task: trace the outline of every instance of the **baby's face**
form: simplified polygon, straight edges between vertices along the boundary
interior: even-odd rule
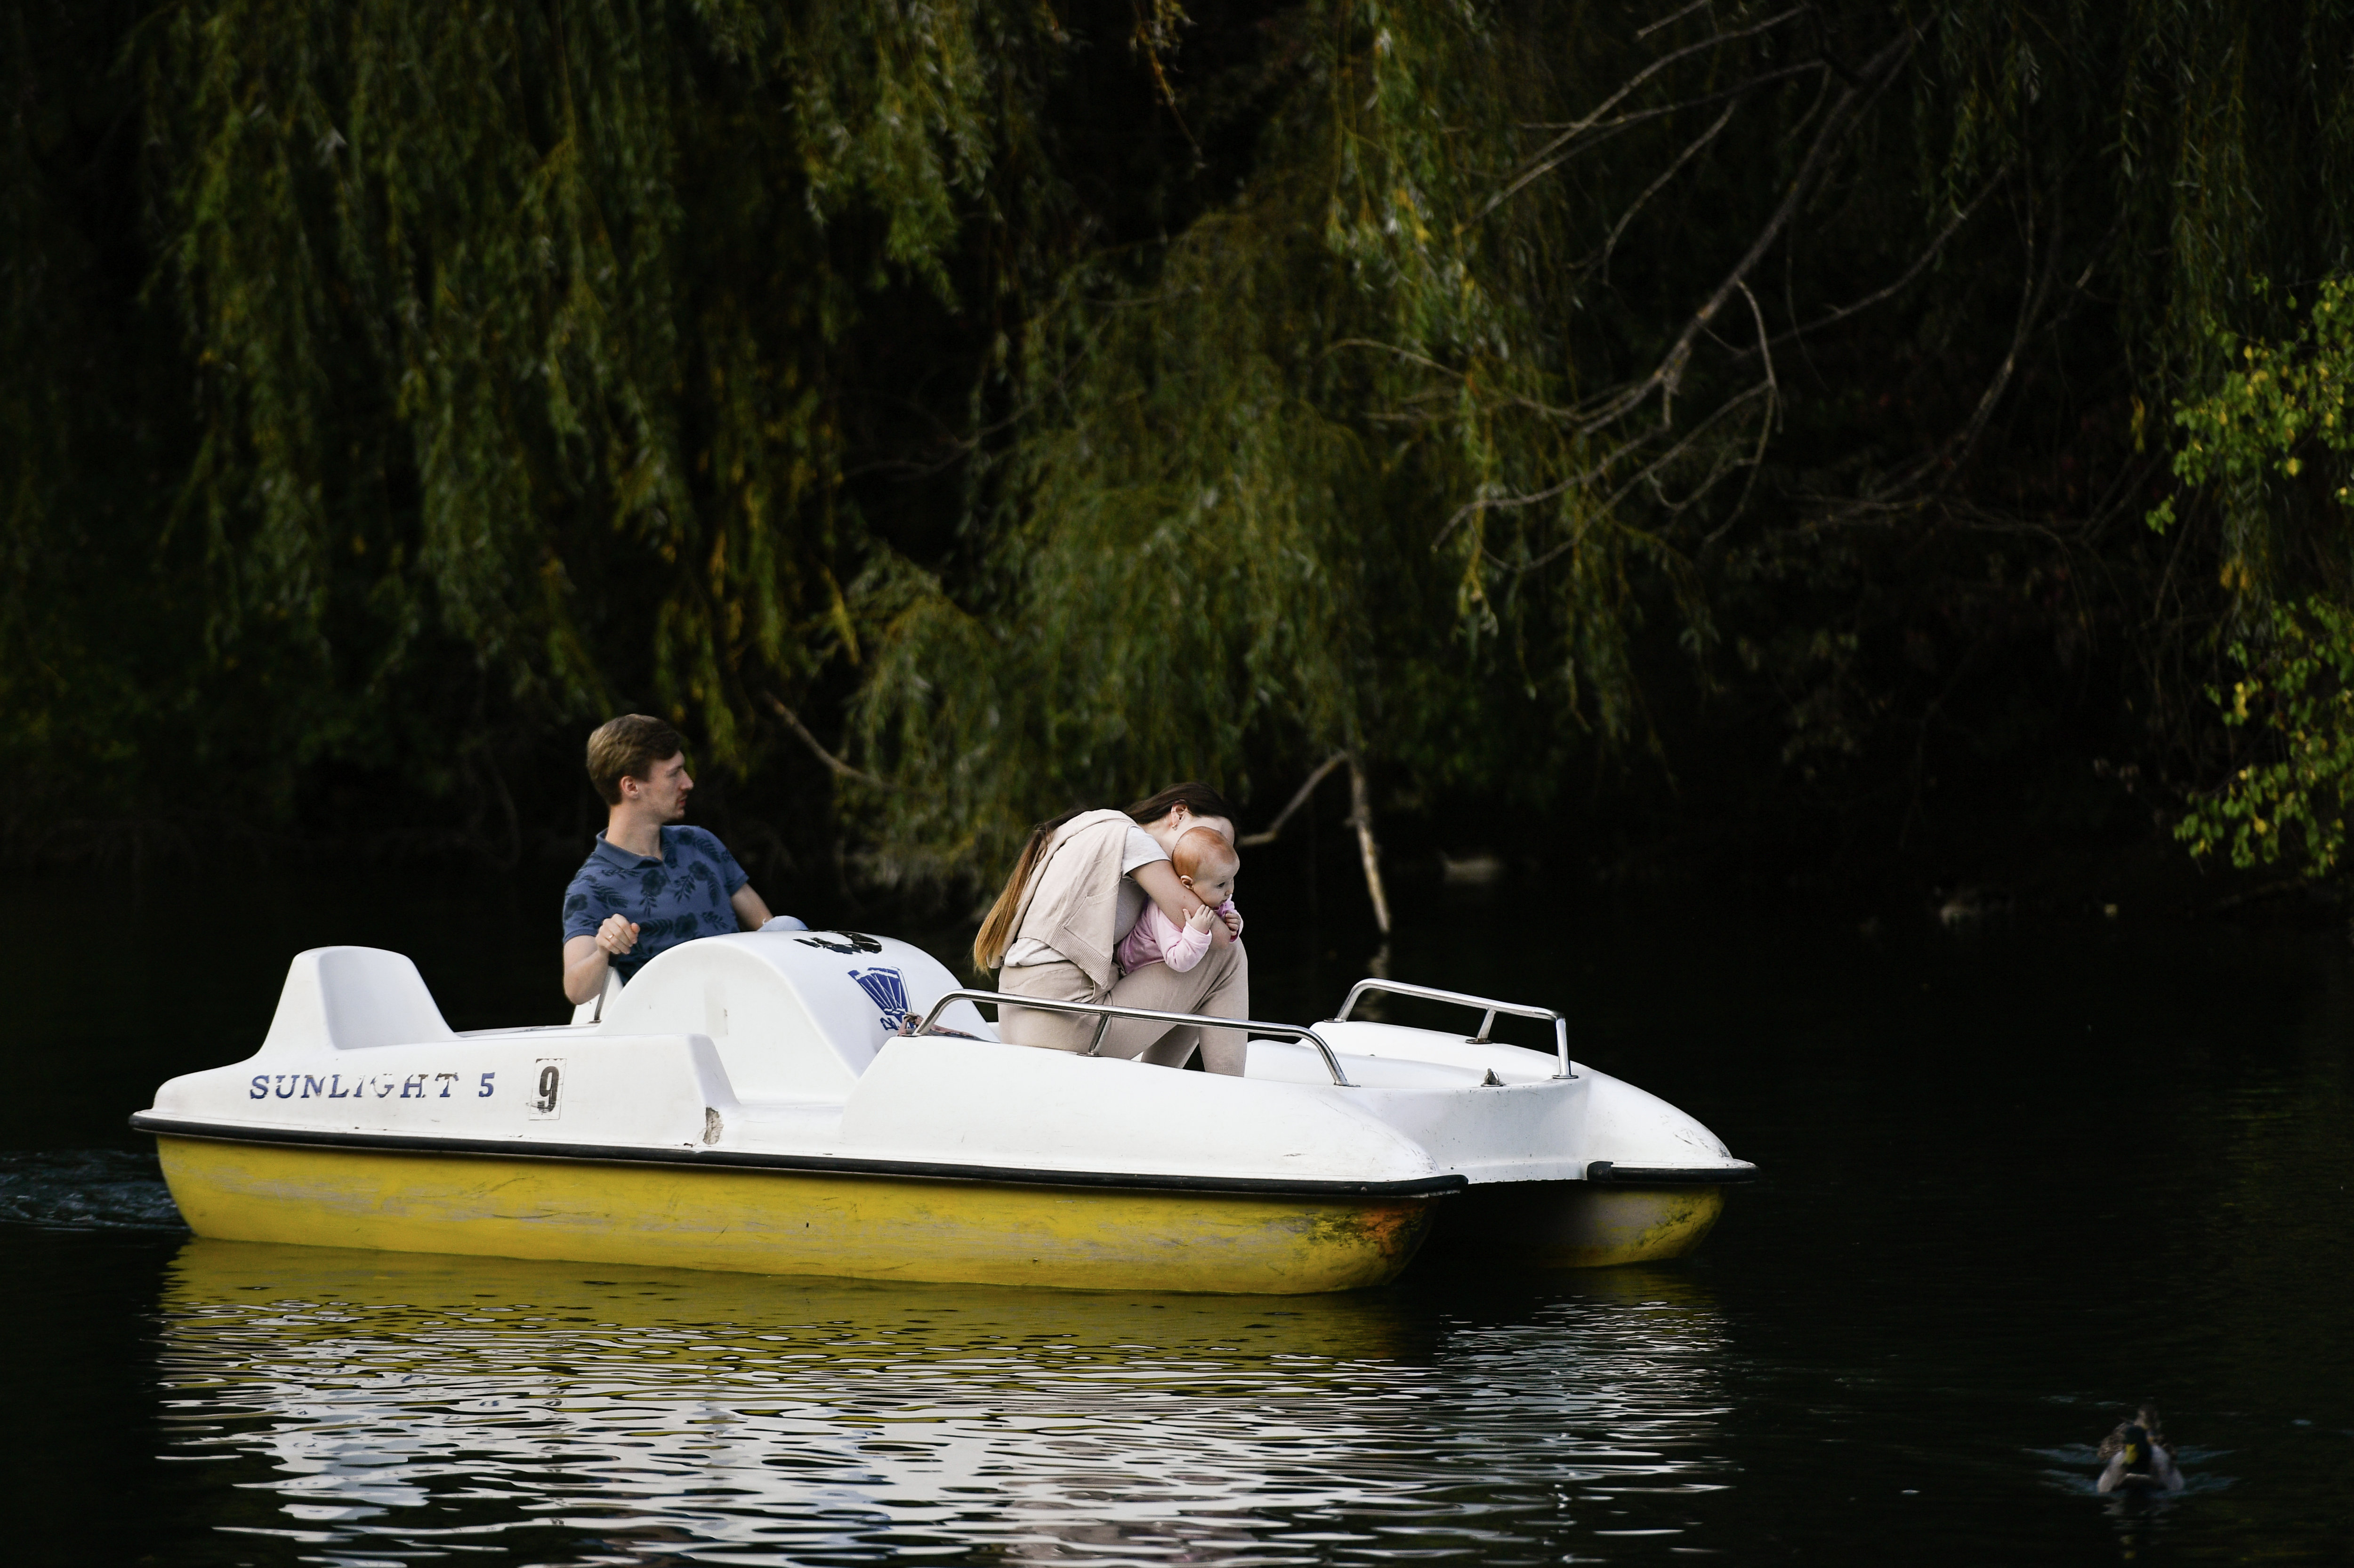
[[[1224,865],[1205,864],[1198,869],[1194,875],[1183,879],[1197,899],[1206,906],[1215,907],[1231,897],[1238,874],[1238,866],[1232,864]]]

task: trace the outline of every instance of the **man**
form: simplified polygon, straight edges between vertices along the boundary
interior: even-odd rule
[[[591,734],[587,749],[588,773],[610,810],[608,825],[567,890],[564,905],[563,987],[567,1000],[580,1005],[602,994],[610,969],[627,981],[653,956],[685,940],[739,930],[758,930],[771,916],[735,858],[713,833],[680,825],[694,782],[687,774],[682,738],[669,724],[650,715],[630,715],[610,720]]]

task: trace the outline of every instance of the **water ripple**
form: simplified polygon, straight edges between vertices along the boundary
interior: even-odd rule
[[[175,1264],[161,1372],[175,1457],[232,1457],[279,1499],[280,1522],[237,1525],[324,1552],[323,1560],[532,1540],[535,1562],[860,1563],[949,1553],[1082,1563],[1288,1563],[1429,1556],[1533,1563],[1634,1530],[1683,1536],[1679,1501],[1732,1478],[1719,1450],[1721,1325],[1681,1281],[1618,1275],[1606,1292],[1556,1301],[1510,1325],[1432,1320],[1378,1296],[1282,1301],[881,1286],[259,1247],[195,1241]]]
[[[0,1152],[0,1223],[73,1229],[186,1230],[153,1154],[108,1150]]]

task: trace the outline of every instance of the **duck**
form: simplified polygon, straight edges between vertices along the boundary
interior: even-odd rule
[[[1496,881],[1502,875],[1505,868],[1503,861],[1496,854],[1484,851],[1476,851],[1460,857],[1450,856],[1442,850],[1439,854],[1444,881],[1450,883],[1484,884]]]
[[[1973,885],[1964,885],[1956,888],[1936,907],[1934,915],[1940,925],[1950,931],[1974,926],[1995,916],[2010,914],[2014,901],[2007,890]]]
[[[2120,1422],[2101,1443],[2096,1455],[2104,1467],[2095,1485],[2102,1494],[2122,1491],[2176,1493],[2183,1490],[2184,1481],[2169,1448],[2165,1446],[2158,1406],[2144,1401],[2134,1417]]]

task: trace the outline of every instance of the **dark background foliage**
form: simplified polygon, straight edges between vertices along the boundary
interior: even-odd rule
[[[1267,817],[1336,748],[1363,759],[1394,855],[1491,849],[1583,879],[1914,888],[1991,878],[2063,896],[2163,857],[2168,815],[2234,761],[2206,690],[2224,640],[2276,598],[2349,588],[2343,513],[2324,489],[2174,494],[2171,412],[2348,261],[2354,14],[2328,2],[1802,4],[828,5],[5,3],[6,122],[0,213],[0,694],[27,777],[5,810],[17,857],[196,854],[210,846],[562,862],[595,825],[577,753],[590,723],[625,708],[672,714],[694,736],[705,810],[767,881],[957,893],[990,879],[1031,817],[1204,771]]]

